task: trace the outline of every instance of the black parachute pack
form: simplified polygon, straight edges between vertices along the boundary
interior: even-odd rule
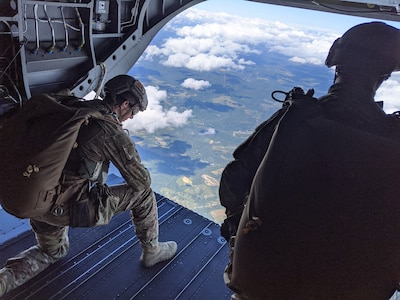
[[[4,121],[0,129],[0,204],[7,212],[19,218],[31,218],[42,215],[49,211],[54,203],[55,198],[60,191],[63,170],[72,149],[77,146],[76,141],[81,126],[88,123],[90,119],[111,120],[95,109],[70,107],[61,103],[58,99],[66,96],[44,94],[33,97],[13,115]]]
[[[243,210],[246,203],[252,182],[256,172],[270,144],[272,137],[280,122],[290,108],[296,103],[295,108],[299,107],[302,110],[307,110],[307,107],[314,108],[319,100],[313,97],[314,93],[314,89],[309,89],[305,94],[302,88],[295,87],[288,92],[277,90],[271,93],[271,97],[276,101],[282,103],[282,108],[277,111],[268,119],[260,124],[250,136],[240,145],[236,149],[233,154],[234,160],[227,165],[223,172],[220,183],[220,198],[221,204],[227,209],[227,217],[221,227],[221,235],[228,241],[231,236],[235,236]],[[283,95],[283,99],[279,99],[278,95]]]
[[[359,116],[355,110],[353,119],[343,119],[345,100],[342,105],[332,95],[325,99],[335,104],[327,108],[327,102],[288,100],[272,124],[274,128],[269,136],[265,136],[268,146],[256,170],[236,234],[235,239],[231,239],[231,263],[226,270],[225,281],[231,289],[249,299],[388,299],[397,287],[400,277],[400,229],[398,225],[400,206],[398,199],[398,180],[400,176],[400,121],[398,117],[385,114],[371,104]],[[363,128],[358,121],[368,113],[373,116]],[[373,129],[368,125],[375,121]]]

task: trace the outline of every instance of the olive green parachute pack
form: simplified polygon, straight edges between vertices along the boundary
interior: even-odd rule
[[[59,102],[57,95],[44,94],[39,96],[34,96],[14,114],[3,122],[0,129],[0,204],[7,212],[19,218],[33,218],[44,214],[49,211],[54,203],[56,195],[60,192],[63,170],[72,149],[77,146],[76,141],[80,128],[92,119],[106,120],[106,116],[94,109],[70,107]]]

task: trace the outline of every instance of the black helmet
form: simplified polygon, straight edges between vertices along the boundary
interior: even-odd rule
[[[129,101],[132,105],[139,104],[140,111],[146,110],[148,104],[148,100],[145,88],[140,81],[128,75],[119,75],[109,80],[105,85],[105,89],[106,97],[109,95],[113,100],[111,101],[116,101],[118,104],[125,100]]]
[[[400,31],[396,28],[388,25],[382,22],[371,22],[357,25],[348,30],[343,36],[335,41],[331,47],[325,63],[329,67],[333,66],[362,67],[366,67],[370,65],[381,73],[389,73],[400,70]]]

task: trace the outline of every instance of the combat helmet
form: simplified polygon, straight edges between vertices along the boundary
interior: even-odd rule
[[[111,97],[113,103],[120,103],[125,100],[129,101],[131,105],[139,104],[140,111],[146,110],[148,104],[148,100],[145,88],[140,81],[128,75],[119,75],[106,82],[104,90],[107,97]]]
[[[382,22],[371,22],[357,25],[345,32],[342,37],[337,39],[331,47],[325,63],[328,67],[337,66],[341,66],[373,69],[377,71],[381,74],[389,74],[394,71],[400,71],[400,31],[396,28],[388,25]]]

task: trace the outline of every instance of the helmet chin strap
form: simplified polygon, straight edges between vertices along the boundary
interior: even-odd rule
[[[118,116],[118,118],[120,121],[120,123],[123,118],[124,120],[124,117],[130,114],[131,114],[131,109],[127,110],[125,113],[121,114],[122,109],[120,104],[118,107],[119,111]]]
[[[122,116],[121,114],[120,120],[124,118],[122,117],[124,117],[130,113],[128,112],[124,113]],[[130,118],[130,117],[129,116],[129,118]]]

